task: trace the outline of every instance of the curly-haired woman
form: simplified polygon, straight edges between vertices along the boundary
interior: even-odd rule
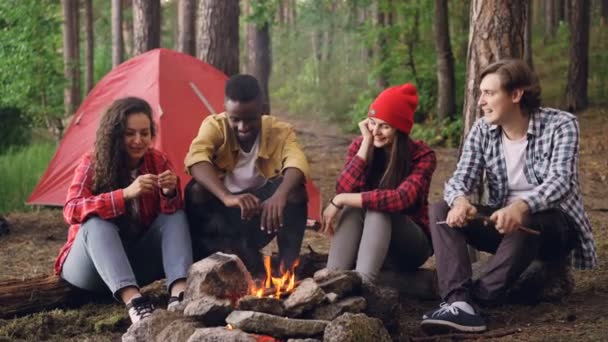
[[[185,279],[192,260],[191,241],[186,217],[182,210],[183,204],[179,181],[170,162],[164,154],[152,147],[152,141],[156,132],[152,117],[152,110],[147,102],[139,98],[129,97],[114,101],[102,117],[96,136],[94,151],[86,154],[76,168],[73,180],[69,188],[63,212],[66,222],[70,224],[67,243],[62,248],[55,264],[55,272],[72,285],[85,290],[98,292],[111,291],[115,298],[125,303],[133,323],[150,315],[155,308],[149,300],[140,294],[139,287],[165,277],[170,295],[170,306],[181,299],[186,285]]]

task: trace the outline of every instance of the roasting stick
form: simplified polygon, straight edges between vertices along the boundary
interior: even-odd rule
[[[534,235],[540,235],[540,232],[526,227],[519,224],[518,229],[519,230],[526,233]],[[492,226],[495,224],[489,218],[485,217],[476,217],[476,219],[481,219],[483,223],[487,226]],[[447,221],[439,221],[435,223],[438,224],[447,224]]]

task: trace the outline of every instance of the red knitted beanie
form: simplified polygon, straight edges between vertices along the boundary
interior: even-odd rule
[[[370,106],[368,117],[381,119],[403,133],[409,134],[412,128],[413,124],[414,113],[417,107],[418,101],[417,91],[414,85],[407,83],[402,85],[390,87],[380,93]]]

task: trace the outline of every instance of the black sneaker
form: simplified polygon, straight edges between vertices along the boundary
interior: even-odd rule
[[[487,328],[484,319],[478,314],[470,314],[453,305],[445,305],[429,315],[427,313],[427,318],[422,321],[421,326],[422,330],[429,334],[435,334],[453,332],[484,332]]]
[[[149,316],[154,312],[155,308],[153,304],[147,296],[142,296],[132,299],[126,306],[132,323],[135,323]]]
[[[423,320],[427,319],[434,313],[438,310],[446,306],[448,306],[450,305],[446,302],[441,302],[439,305],[439,307],[428,311],[423,314],[422,317]]]

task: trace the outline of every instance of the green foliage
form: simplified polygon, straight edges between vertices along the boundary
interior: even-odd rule
[[[5,107],[0,109],[0,121],[2,124],[0,127],[0,136],[3,140],[0,140],[0,154],[4,152],[9,148],[14,146],[17,147],[25,145],[29,142],[31,134],[30,119],[22,113],[21,110],[15,107]]]
[[[63,78],[61,49],[62,45],[61,26],[61,12],[59,2],[50,0],[5,0],[0,2],[0,95],[0,107],[17,107],[35,123],[39,123],[50,118],[61,116],[63,103],[62,91],[64,83]]]
[[[22,148],[10,148],[4,154],[0,154],[0,188],[0,215],[15,211],[26,211],[31,210],[31,206],[25,206],[25,201],[39,180],[47,166],[56,148],[56,144],[35,144]]]
[[[457,147],[460,143],[463,127],[463,120],[461,116],[453,120],[448,118],[438,121],[432,117],[423,123],[414,125],[411,134],[412,138],[425,141],[428,145],[435,146]]]

